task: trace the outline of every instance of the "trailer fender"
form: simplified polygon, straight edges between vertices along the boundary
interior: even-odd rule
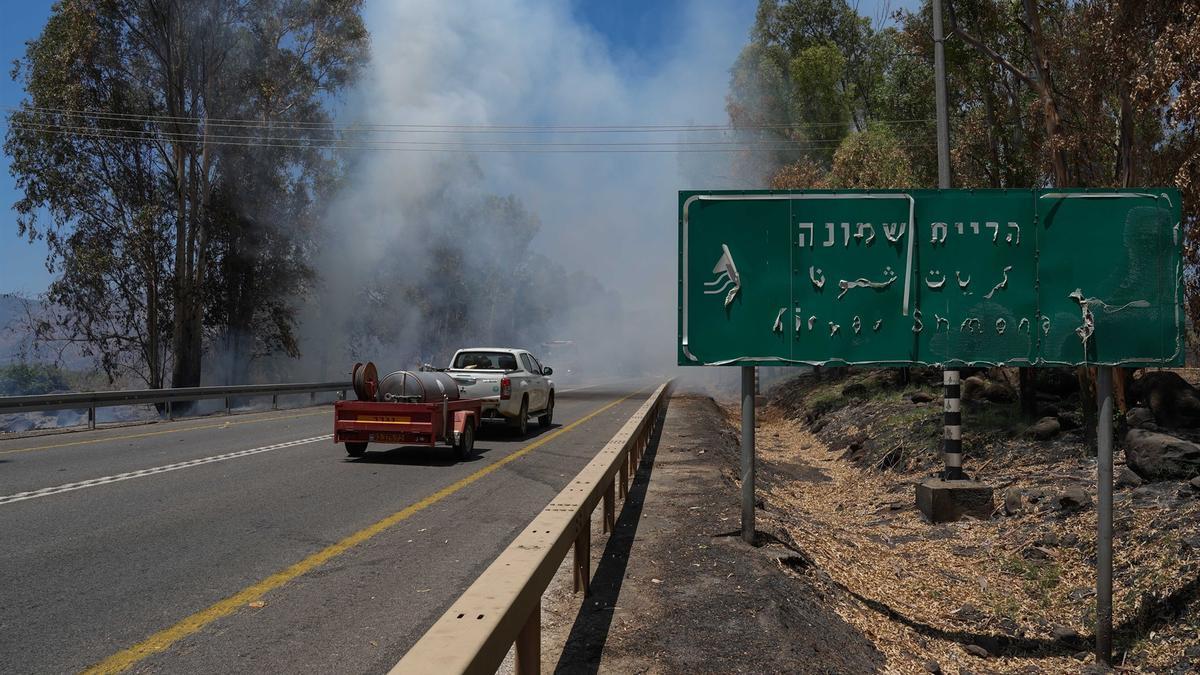
[[[461,433],[466,429],[468,424],[476,426],[475,414],[473,411],[465,410],[455,411],[453,418],[453,430],[456,435]]]
[[[452,434],[453,442],[457,443],[460,441],[462,434],[468,426],[477,427],[478,421],[474,412],[475,411],[463,410],[453,412]]]

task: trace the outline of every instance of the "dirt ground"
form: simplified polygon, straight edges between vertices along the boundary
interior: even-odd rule
[[[1093,671],[1096,461],[1079,428],[1042,441],[1027,437],[1012,406],[975,403],[964,407],[965,466],[996,489],[996,509],[990,519],[931,526],[914,508],[914,486],[940,466],[936,437],[940,430],[941,398],[913,404],[915,391],[937,392],[929,383],[895,387],[870,371],[819,382],[800,380],[777,390],[759,423],[760,493],[767,502],[764,520],[774,520],[837,589],[837,613],[860,630],[886,655],[888,672],[956,672],[1073,673]],[[1200,617],[1195,600],[1200,589],[1200,498],[1186,480],[1118,485],[1115,496],[1114,657],[1118,671],[1188,673],[1200,671]],[[725,419],[736,425],[739,411],[728,405]],[[1005,497],[1011,495],[1013,508],[1006,514]],[[1125,468],[1118,448],[1117,474]]]
[[[563,567],[543,599],[543,670],[551,673],[873,673],[884,666],[883,656],[864,635],[831,610],[827,592],[807,576],[807,559],[767,534],[761,547],[746,546],[737,534],[740,526],[739,494],[729,471],[738,458],[736,433],[725,422],[721,410],[708,398],[673,397],[657,447],[648,452],[629,497],[619,514],[615,537],[597,537],[602,523],[593,520],[593,593],[585,601],[574,593],[568,568]]]

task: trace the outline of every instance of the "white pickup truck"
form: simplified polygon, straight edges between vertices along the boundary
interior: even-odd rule
[[[554,383],[549,377],[553,372],[551,368],[544,366],[528,351],[510,348],[471,348],[457,351],[445,372],[458,381],[461,397],[466,398],[479,398],[484,400],[482,413],[485,418],[504,418],[514,430],[522,436],[526,434],[529,416],[536,416],[541,427],[549,427],[552,422],[555,396]]]

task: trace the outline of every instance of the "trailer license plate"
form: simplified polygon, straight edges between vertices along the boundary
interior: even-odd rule
[[[371,442],[394,443],[399,443],[404,442],[403,435],[398,433],[372,433],[368,435]]]
[[[356,421],[398,424],[407,424],[411,422],[411,417],[407,416],[390,416],[368,415],[359,415]]]

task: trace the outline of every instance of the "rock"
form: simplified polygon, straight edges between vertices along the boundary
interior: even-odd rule
[[[1072,430],[1082,428],[1082,419],[1076,413],[1067,413],[1063,412],[1056,416],[1062,430]]]
[[[1069,512],[1083,509],[1091,504],[1090,496],[1079,486],[1072,486],[1067,488],[1055,498],[1056,505],[1060,510]]]
[[[1022,512],[1024,507],[1024,501],[1021,491],[1011,487],[1005,490],[1004,497],[1004,508],[1005,514],[1011,516],[1016,515]]]
[[[1134,400],[1146,404],[1152,412],[1158,424],[1167,427],[1191,427],[1200,426],[1200,396],[1194,388],[1176,373],[1168,371],[1152,371],[1135,380],[1131,388]]]
[[[972,604],[967,603],[963,605],[957,610],[951,613],[958,620],[967,623],[976,623],[983,620],[985,617],[984,613]]]
[[[1154,414],[1149,408],[1143,407],[1136,407],[1131,409],[1125,414],[1125,419],[1128,426],[1132,428],[1137,428],[1142,426],[1147,423],[1151,423],[1155,422]]]
[[[919,391],[911,394],[909,398],[914,404],[928,403],[934,401],[936,397],[928,392]],[[930,671],[933,672],[941,672],[939,671]],[[936,662],[933,662],[936,666]]]
[[[974,375],[961,381],[961,395],[963,400],[973,401],[984,400],[996,403],[1009,403],[1015,401],[1017,397],[1016,391],[1009,384],[986,379],[978,375]]]
[[[1192,478],[1189,482],[1189,486],[1195,490],[1200,491],[1200,476]]]
[[[1081,640],[1080,634],[1075,630],[1071,628],[1063,626],[1055,626],[1051,629],[1051,633],[1055,640],[1070,643],[1074,643]]]
[[[1072,590],[1068,593],[1068,597],[1072,600],[1078,602],[1095,595],[1095,589],[1093,588],[1080,587]]]
[[[985,659],[990,656],[989,652],[981,646],[974,644],[964,645],[963,649],[968,653],[974,656]]]
[[[980,397],[981,393],[986,387],[986,381],[982,376],[974,375],[961,380],[960,385],[960,395],[963,400],[976,400]]]
[[[1175,479],[1187,479],[1200,474],[1200,445],[1174,436],[1142,429],[1131,429],[1125,436],[1124,442],[1127,465],[1145,479],[1153,481]]]
[[[1042,561],[1050,559],[1050,553],[1043,548],[1035,546],[1030,546],[1022,551],[1022,557],[1028,560],[1033,560]]]
[[[1048,547],[1056,547],[1060,545],[1060,540],[1057,534],[1052,531],[1048,531],[1039,537],[1035,543],[1037,546]]]
[[[1135,488],[1141,486],[1144,481],[1133,471],[1127,467],[1122,467],[1116,472],[1115,481],[1116,488]]]
[[[923,665],[925,671],[929,673],[938,674],[943,673],[939,663],[933,660],[926,660]]]
[[[1079,542],[1079,538],[1076,534],[1072,533],[1067,533],[1062,536],[1060,540],[1060,545],[1064,547],[1071,547],[1075,546]]]
[[[1159,493],[1153,488],[1149,486],[1141,486],[1133,490],[1133,497],[1138,500],[1145,499],[1153,499],[1158,497]]]
[[[1087,661],[1091,654],[1090,652],[1086,651],[1077,652],[1073,655],[1076,660],[1081,661]]]
[[[1029,436],[1039,440],[1047,440],[1058,434],[1062,428],[1060,423],[1057,418],[1051,417],[1044,417],[1028,428],[1025,433]]]

